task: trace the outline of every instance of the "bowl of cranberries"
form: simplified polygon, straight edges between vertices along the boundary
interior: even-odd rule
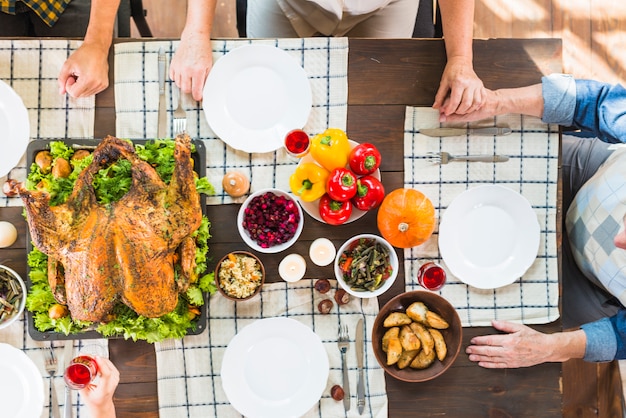
[[[301,234],[304,223],[303,211],[295,198],[285,191],[270,188],[257,191],[253,193],[244,201],[238,213],[237,224],[240,235],[246,244],[254,250],[264,253],[277,253],[287,249],[294,244]]]

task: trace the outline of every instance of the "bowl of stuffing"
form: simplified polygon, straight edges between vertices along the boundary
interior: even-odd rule
[[[249,299],[259,293],[265,280],[265,270],[263,264],[257,256],[251,253],[244,251],[237,251],[226,254],[217,264],[215,270],[215,280],[218,291],[225,297],[234,301],[241,301]]]
[[[26,289],[25,284],[21,277],[15,271],[8,267],[0,265],[0,299],[3,299],[0,302],[0,329],[6,328],[18,320],[24,311],[26,299]]]
[[[237,216],[237,227],[242,238],[247,245],[256,251],[264,253],[277,253],[285,250],[294,244],[303,230],[304,220],[302,209],[294,197],[283,190],[269,188],[254,192],[242,204]]]

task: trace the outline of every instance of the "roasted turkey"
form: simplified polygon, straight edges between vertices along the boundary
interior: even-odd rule
[[[175,168],[169,186],[163,182],[153,167],[138,157],[131,143],[109,136],[104,139],[94,151],[92,163],[81,172],[67,201],[63,205],[49,206],[50,196],[46,192],[21,188],[20,193],[26,209],[30,233],[35,246],[49,257],[48,278],[53,294],[60,303],[67,304],[73,319],[88,321],[105,321],[113,308],[120,300],[142,316],[157,317],[173,311],[177,304],[179,292],[185,291],[195,266],[195,241],[189,236],[200,226],[202,214],[199,196],[196,190],[190,139],[187,135],[179,135],[175,141]],[[98,204],[93,186],[93,176],[101,169],[122,158],[128,160],[132,167],[132,184],[129,191],[118,201],[110,204]],[[175,276],[175,263],[183,266],[179,274]]]

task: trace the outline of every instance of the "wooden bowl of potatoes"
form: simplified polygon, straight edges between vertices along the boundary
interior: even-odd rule
[[[435,293],[427,291],[411,291],[396,296],[383,306],[375,320],[372,333],[373,350],[380,365],[390,376],[405,382],[424,382],[435,378],[445,372],[455,361],[460,351],[462,340],[462,328],[460,319],[455,309],[446,299]]]

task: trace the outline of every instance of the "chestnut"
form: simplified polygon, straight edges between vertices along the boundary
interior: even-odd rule
[[[340,401],[344,399],[345,394],[343,388],[339,385],[334,385],[331,389],[330,393],[332,398],[337,401]]]
[[[18,195],[19,193],[19,183],[17,180],[13,179],[7,179],[3,185],[2,190],[4,194],[8,197],[14,197]]]
[[[335,293],[334,298],[338,305],[344,305],[350,302],[350,294],[349,294],[343,289],[338,289]]]
[[[328,279],[318,279],[315,283],[314,288],[319,292],[323,294],[327,293],[330,289],[331,287],[330,283]]]
[[[329,314],[332,309],[334,304],[333,304],[332,300],[328,299],[324,299],[318,303],[318,309],[321,314]]]

